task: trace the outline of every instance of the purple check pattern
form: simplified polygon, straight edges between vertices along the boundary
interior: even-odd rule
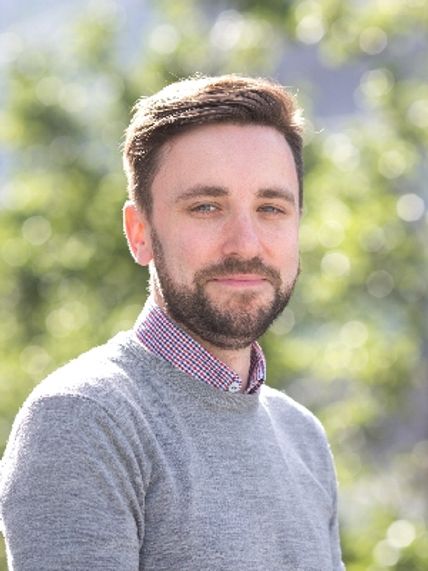
[[[135,326],[135,334],[139,341],[152,353],[166,360],[181,371],[214,387],[225,391],[236,392],[240,389],[242,383],[238,375],[225,364],[211,354],[173,321],[167,315],[150,297]],[[249,378],[248,384],[245,392],[249,394],[255,393],[259,389],[266,377],[266,364],[262,349],[256,341],[251,348],[251,356]]]

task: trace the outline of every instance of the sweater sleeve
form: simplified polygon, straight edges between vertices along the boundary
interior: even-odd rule
[[[335,485],[334,493],[335,497],[334,506],[334,512],[331,519],[330,524],[330,539],[332,559],[333,565],[332,569],[335,571],[344,571],[345,567],[342,560],[342,556],[340,543],[339,530],[338,516],[337,505],[337,485]]]
[[[327,448],[326,456],[329,460],[331,479],[331,491],[333,500],[332,513],[330,521],[330,539],[332,562],[332,569],[335,571],[345,571],[345,567],[342,558],[339,529],[338,504],[338,486],[334,461],[332,453],[326,437],[325,435],[326,448]]]
[[[43,398],[23,407],[17,418],[3,459],[0,483],[0,511],[8,555],[9,569],[13,571],[29,571],[34,569],[71,571],[118,571],[136,571],[139,566],[139,554],[144,532],[144,493],[137,467],[138,463],[128,438],[124,435],[123,428],[109,413],[96,403],[85,397],[73,395],[56,395]]]

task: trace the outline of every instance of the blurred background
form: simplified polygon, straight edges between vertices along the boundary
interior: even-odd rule
[[[305,110],[307,125],[305,140],[306,177],[305,204],[301,241],[303,271],[293,302],[262,341],[268,358],[268,381],[314,411],[325,425],[334,453],[340,482],[340,516],[344,558],[348,571],[428,570],[428,266],[427,262],[428,10],[426,0],[234,0],[124,0],[120,1],[40,0],[14,2],[0,1],[0,455],[4,448],[15,414],[33,386],[57,366],[133,323],[146,296],[146,272],[132,262],[122,234],[120,209],[125,198],[125,179],[121,169],[120,145],[133,103],[142,95],[148,95],[170,82],[193,73],[215,74],[234,72],[271,77],[290,87]],[[6,570],[4,547],[0,545],[0,570]]]

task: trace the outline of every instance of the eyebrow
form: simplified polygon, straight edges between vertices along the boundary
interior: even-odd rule
[[[296,201],[295,195],[289,189],[285,188],[265,188],[267,189],[262,189],[257,192],[257,197],[261,198],[274,199],[280,199],[290,203],[290,204],[295,205]]]
[[[226,196],[230,193],[226,188],[214,186],[197,185],[190,188],[177,197],[176,202],[184,201],[200,197],[222,197]],[[294,194],[287,188],[268,188],[264,189],[260,189],[256,194],[256,198],[274,199],[278,199],[286,201],[293,205],[296,205],[296,199]]]
[[[190,188],[181,194],[176,198],[176,202],[186,201],[194,198],[210,196],[211,197],[221,197],[226,196],[229,194],[226,188],[214,186],[197,185]]]

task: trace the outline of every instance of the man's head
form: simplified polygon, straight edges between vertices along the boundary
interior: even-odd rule
[[[198,126],[213,124],[261,125],[273,127],[282,134],[292,151],[299,183],[299,207],[302,208],[303,196],[302,123],[302,115],[291,94],[278,84],[265,79],[245,77],[234,75],[225,75],[217,77],[192,78],[173,83],[150,97],[141,98],[134,107],[134,114],[126,133],[123,156],[124,166],[128,181],[128,193],[131,200],[150,217],[154,197],[151,191],[151,184],[159,166],[164,145],[174,137]]]
[[[197,337],[221,348],[234,349],[245,347],[261,335],[287,304],[297,278],[299,265],[298,232],[301,201],[301,145],[300,132],[290,99],[283,96],[289,108],[281,107],[278,100],[264,92],[261,86],[267,86],[279,94],[281,89],[261,80],[228,77],[209,80],[191,80],[177,86],[177,94],[173,85],[152,98],[146,114],[139,107],[128,131],[125,154],[132,163],[128,171],[132,201],[124,209],[125,227],[130,247],[136,261],[142,265],[150,264],[152,290],[156,300],[177,321]],[[266,119],[273,116],[279,118],[273,125]],[[165,126],[156,135],[156,123]],[[148,163],[148,172],[140,171]],[[202,119],[198,119],[200,107]],[[225,96],[224,106],[221,93]]]

